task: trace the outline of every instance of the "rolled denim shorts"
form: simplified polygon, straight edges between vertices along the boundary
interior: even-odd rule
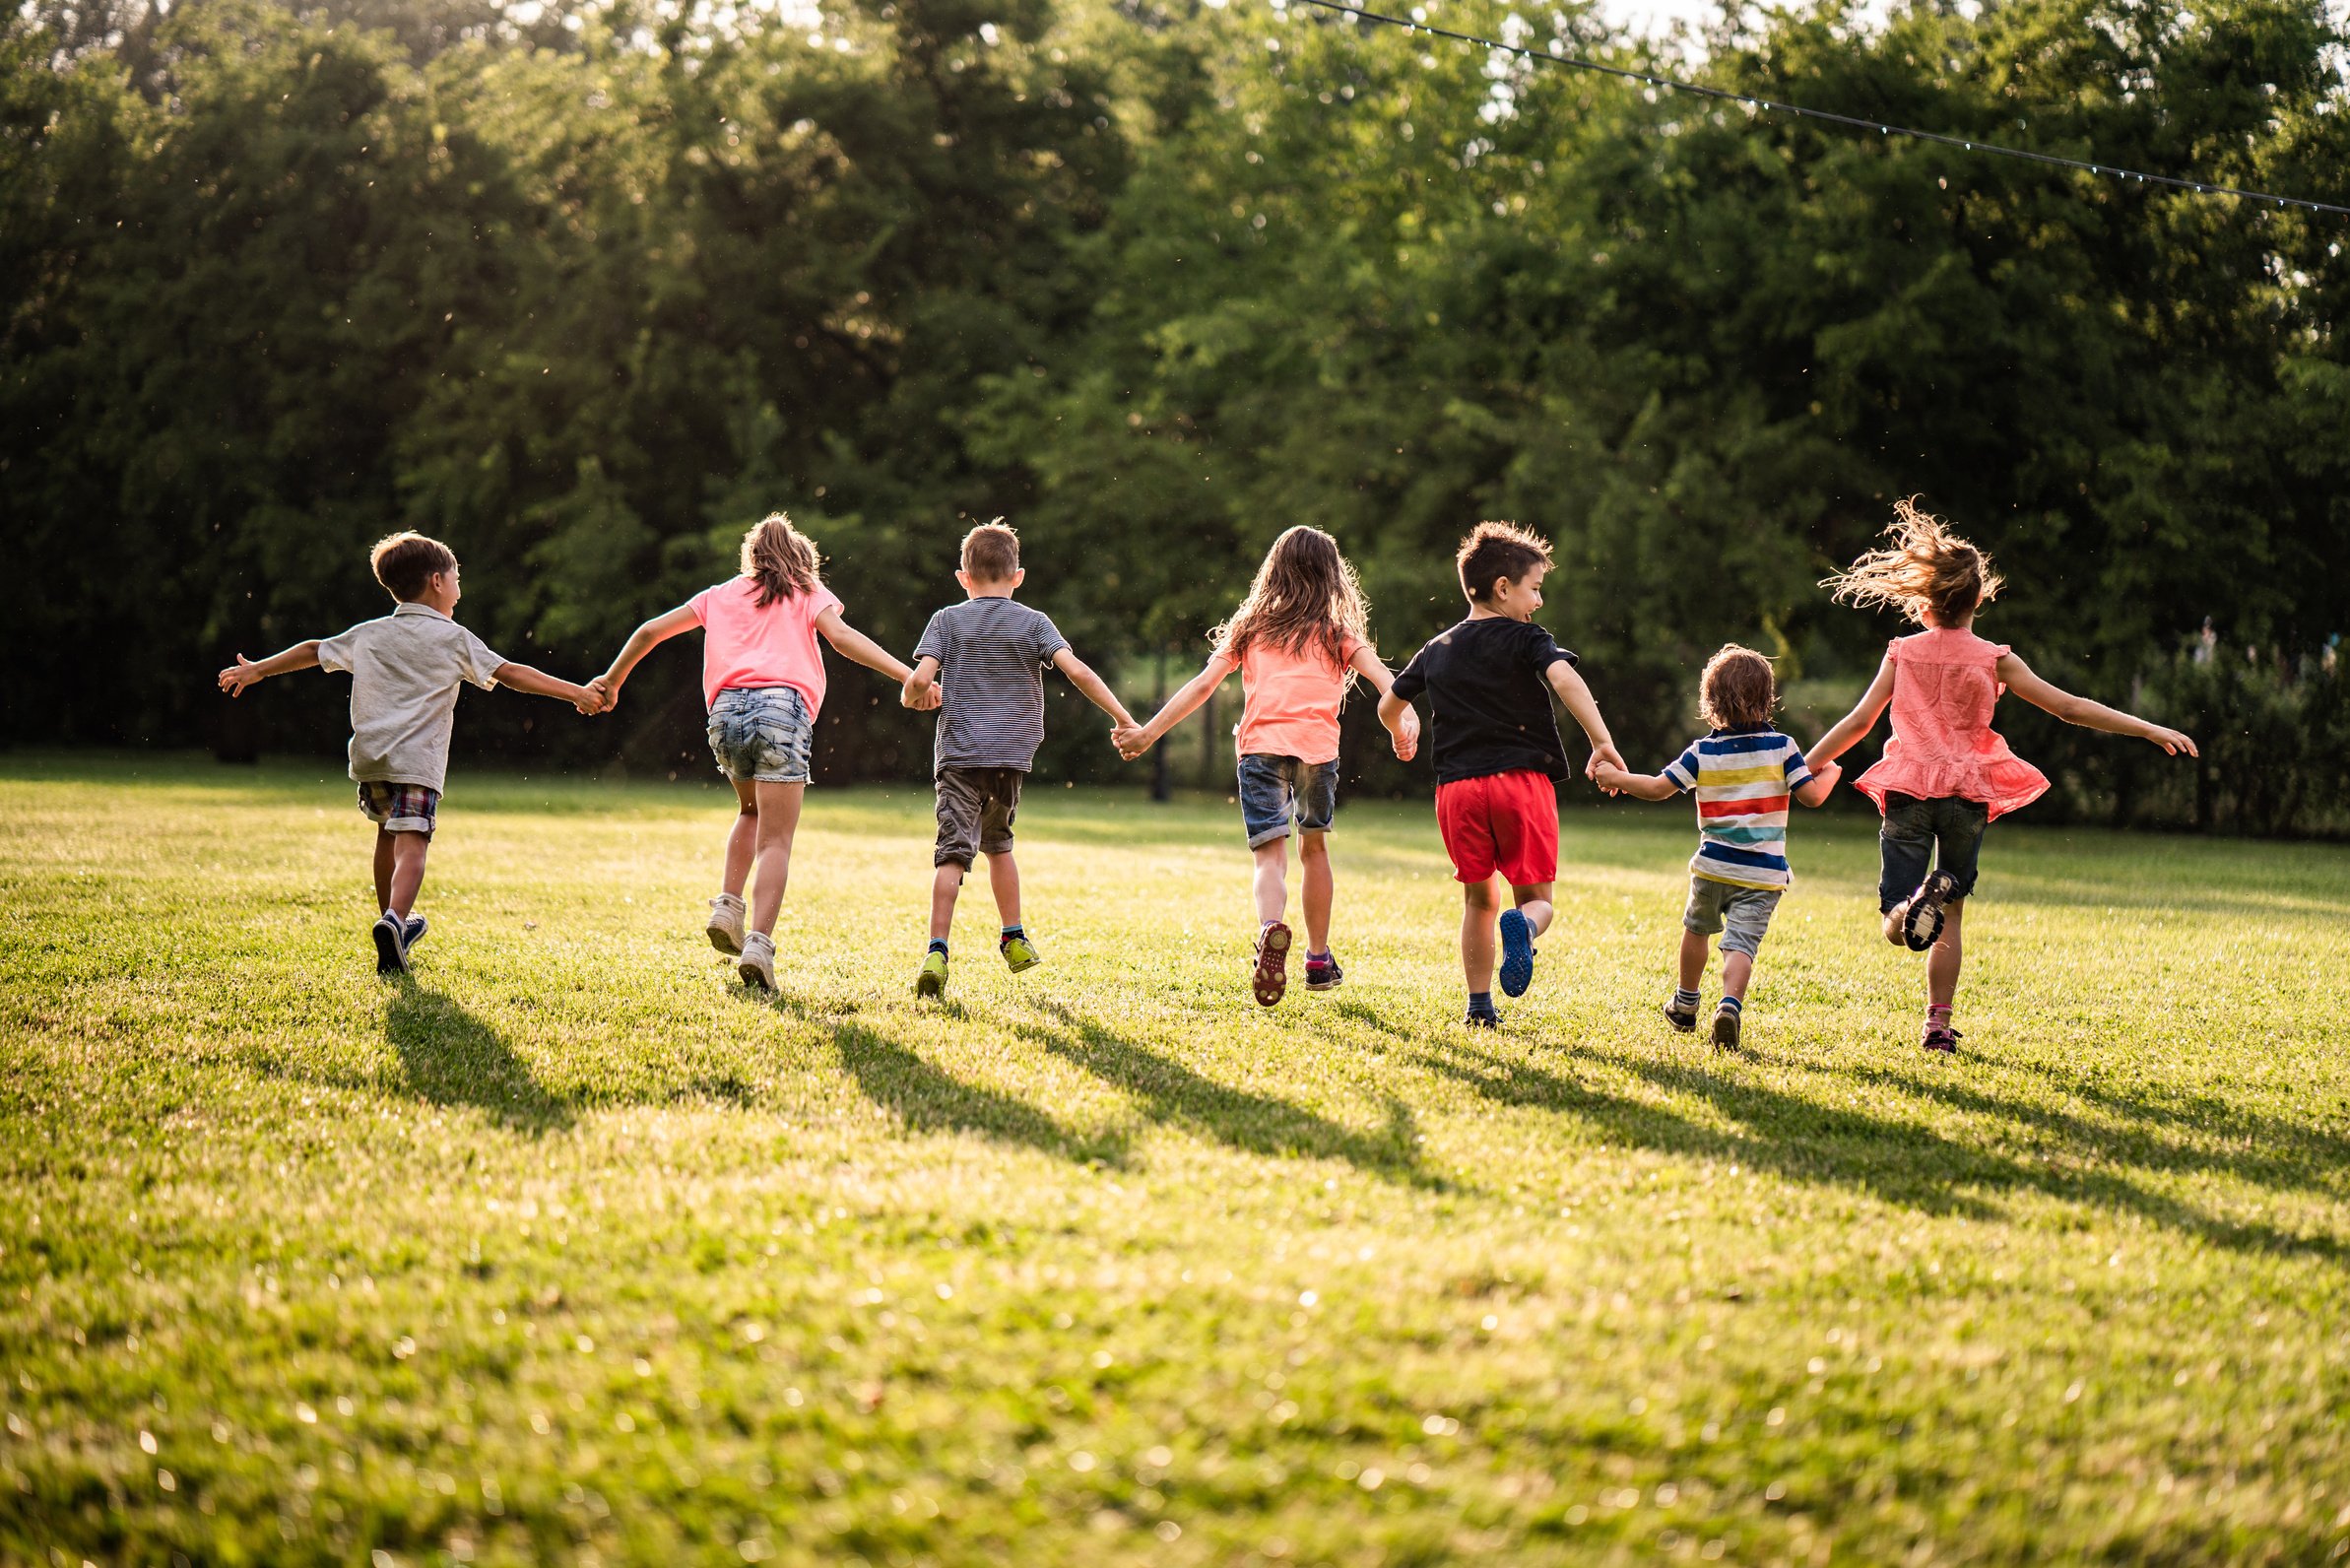
[[[1880,911],[1888,911],[1909,898],[1921,886],[1929,871],[1938,868],[1954,878],[1953,899],[1972,894],[1978,881],[1980,848],[1989,817],[1985,803],[1954,797],[1921,798],[1888,791],[1883,800],[1883,819],[1880,831]]]
[[[441,793],[422,785],[369,780],[358,782],[359,808],[385,832],[419,832],[428,838],[435,830],[437,802]]]
[[[1703,936],[1722,933],[1721,947],[1724,952],[1743,952],[1751,958],[1758,956],[1759,948],[1784,889],[1743,887],[1692,875],[1689,898],[1684,914],[1684,930]]]
[[[719,770],[733,782],[809,783],[811,776],[813,720],[803,695],[791,686],[726,688],[709,709],[707,735]]]
[[[1297,832],[1329,831],[1335,816],[1338,775],[1337,760],[1312,764],[1288,755],[1251,753],[1240,756],[1237,771],[1239,795],[1249,846],[1254,849],[1290,835],[1293,818]]]

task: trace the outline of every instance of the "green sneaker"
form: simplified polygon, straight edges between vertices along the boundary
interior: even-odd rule
[[[914,991],[918,998],[942,998],[947,982],[948,961],[947,954],[934,949],[927,954],[915,982]]]
[[[1044,960],[1032,940],[1024,933],[1000,940],[1000,950],[1011,971],[1016,973],[1035,967]]]

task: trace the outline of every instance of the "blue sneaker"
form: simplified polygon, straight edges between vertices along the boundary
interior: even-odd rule
[[[405,973],[408,968],[405,929],[395,916],[386,910],[373,924],[371,932],[377,954],[377,973],[382,974]]]
[[[410,949],[427,934],[428,923],[425,917],[420,913],[412,913],[404,925],[404,947]]]
[[[1532,925],[1521,910],[1513,908],[1500,915],[1498,928],[1505,955],[1499,969],[1499,983],[1505,995],[1514,998],[1524,995],[1532,981],[1536,950],[1534,946]]]

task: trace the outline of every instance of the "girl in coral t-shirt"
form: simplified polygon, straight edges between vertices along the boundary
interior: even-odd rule
[[[1254,896],[1260,926],[1253,958],[1252,989],[1258,1003],[1271,1007],[1283,997],[1292,933],[1284,922],[1289,836],[1298,835],[1308,951],[1305,982],[1310,990],[1334,990],[1343,974],[1328,943],[1335,887],[1326,845],[1336,806],[1340,705],[1353,677],[1360,674],[1384,696],[1392,684],[1391,674],[1366,638],[1367,608],[1354,572],[1329,534],[1302,525],[1281,533],[1263,559],[1247,598],[1211,636],[1214,648],[1203,671],[1177,691],[1148,723],[1115,733],[1122,755],[1134,759],[1199,707],[1235,669],[1243,676],[1244,708],[1237,734],[1239,798],[1255,866]],[[1408,708],[1392,733],[1396,755],[1406,760],[1417,751],[1418,719]]]
[[[1858,704],[1805,753],[1815,771],[1865,736],[1890,703],[1892,732],[1880,760],[1855,782],[1881,811],[1879,894],[1886,940],[1929,954],[1924,1049],[1954,1052],[1958,1036],[1950,1017],[1961,967],[1962,909],[1976,885],[1980,845],[1987,823],[2037,799],[2050,785],[2037,768],[2017,757],[1991,725],[1996,699],[2007,690],[2071,724],[2148,740],[2172,754],[2197,754],[2188,736],[2059,689],[2035,674],[2008,646],[1981,639],[1971,628],[1976,612],[2003,586],[1987,555],[1907,499],[1897,503],[1890,548],[1864,554],[1846,571],[1824,581],[1838,602],[1896,609],[1926,629],[1891,641],[1877,675]]]
[[[721,893],[712,903],[706,933],[719,951],[736,955],[743,980],[765,991],[775,989],[773,933],[786,887],[793,840],[812,767],[813,732],[827,685],[818,636],[843,656],[904,683],[909,667],[842,620],[842,603],[821,581],[816,546],[779,512],[751,527],[742,540],[739,575],[641,624],[592,687],[613,704],[633,667],[658,643],[698,627],[705,632],[702,682],[708,714],[707,735],[715,760],[739,796],[739,812],[727,839]]]

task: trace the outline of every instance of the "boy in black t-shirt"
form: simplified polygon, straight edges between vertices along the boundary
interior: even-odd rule
[[[1505,995],[1520,997],[1532,983],[1535,939],[1551,923],[1558,845],[1556,783],[1573,777],[1549,703],[1554,690],[1593,745],[1592,761],[1623,765],[1574,659],[1531,619],[1542,603],[1540,582],[1552,563],[1547,545],[1536,536],[1512,525],[1485,521],[1470,532],[1456,555],[1460,580],[1470,607],[1469,618],[1429,641],[1398,677],[1379,709],[1391,728],[1413,696],[1429,694],[1440,834],[1466,892],[1462,944],[1469,1026],[1495,1027],[1500,1019],[1490,995],[1497,929],[1503,952],[1499,975]],[[1500,901],[1496,876],[1510,884],[1514,906],[1495,917]]]

